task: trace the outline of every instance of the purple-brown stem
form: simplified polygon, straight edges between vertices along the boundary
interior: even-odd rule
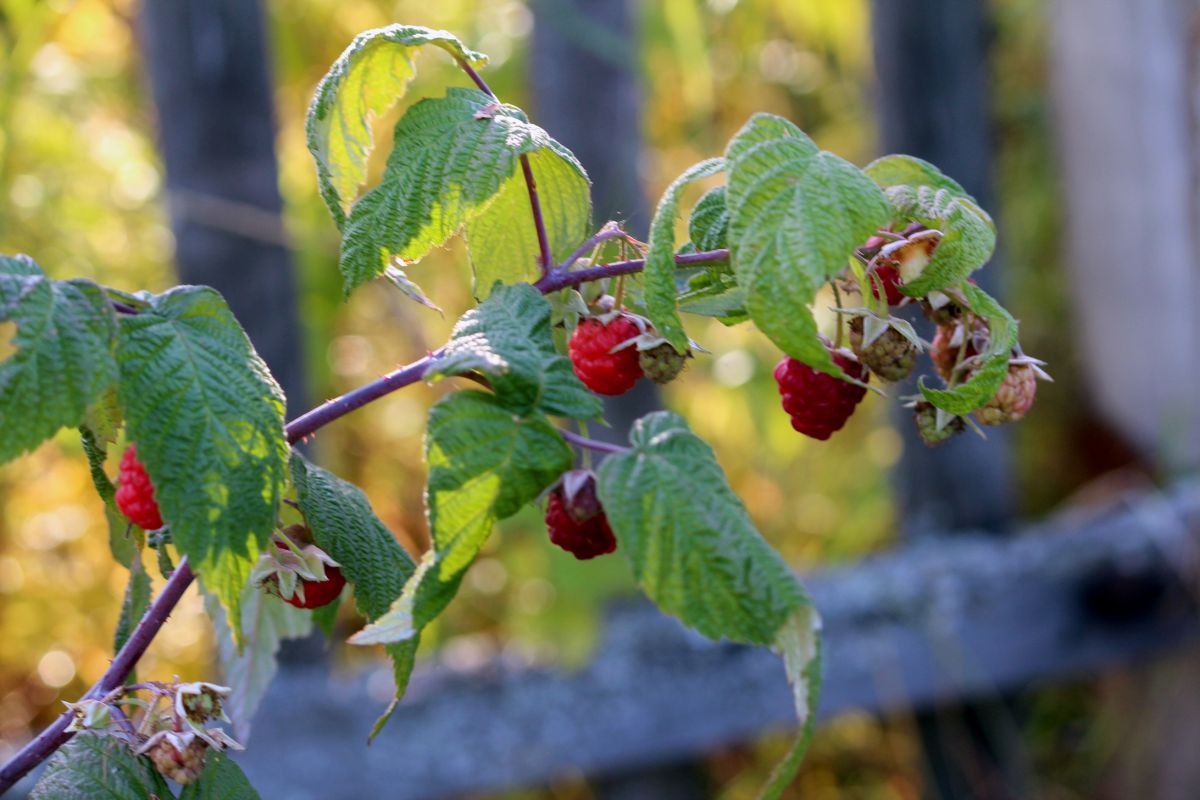
[[[625,238],[630,235],[619,227],[610,223],[583,243],[555,269],[564,271],[568,270],[583,256],[603,242],[618,238]]]
[[[598,452],[607,453],[623,453],[628,451],[628,448],[620,445],[591,439],[567,430],[560,430],[561,435],[569,442],[577,446]]]
[[[161,592],[152,604],[98,682],[81,699],[102,697],[121,685],[142,656],[194,578],[185,556],[180,562]],[[68,710],[23,748],[0,769],[0,794],[4,793],[33,768],[46,759],[75,734],[66,730],[75,714]]]
[[[533,220],[538,239],[540,258],[540,269],[543,276],[549,273],[553,265],[553,260],[548,241],[543,213],[538,195],[536,183],[527,154],[521,154],[520,159],[521,167],[528,192]],[[498,99],[495,93],[469,62],[460,57],[456,57],[456,62],[480,90],[494,99]]]
[[[534,286],[544,293],[548,293],[587,282],[642,271],[645,264],[645,259],[636,259],[570,271],[557,268],[537,281]],[[729,251],[724,249],[676,255],[675,260],[676,266],[687,266],[726,262],[729,258]]]

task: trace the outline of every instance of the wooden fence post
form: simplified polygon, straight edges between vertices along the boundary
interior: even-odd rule
[[[873,31],[883,152],[902,152],[928,159],[962,183],[985,207],[994,208],[985,32],[985,5],[978,0],[873,0]],[[924,447],[905,411],[897,420],[904,439],[904,453],[894,477],[904,533],[938,536],[955,529],[1003,531],[1013,512],[1013,489],[1008,438],[1003,431],[989,434],[989,442],[967,434],[935,450]],[[1011,702],[1000,696],[967,704],[949,703],[916,714],[925,753],[929,782],[925,795],[943,798],[1019,798],[1028,796],[1019,742],[1013,732]],[[981,284],[995,293],[1001,270],[993,268],[980,273]],[[915,310],[908,315],[926,338],[931,338],[932,328]],[[912,381],[896,390],[902,394],[916,392]]]

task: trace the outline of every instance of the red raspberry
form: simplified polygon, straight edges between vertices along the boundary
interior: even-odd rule
[[[347,581],[338,567],[326,565],[325,570],[326,579],[322,581],[300,580],[297,586],[297,592],[290,597],[281,599],[297,608],[313,609],[325,606],[334,601],[340,594]]]
[[[548,497],[545,518],[551,542],[570,553],[581,561],[613,552],[617,548],[617,543],[595,491],[595,478],[591,472],[580,470],[575,470],[565,474],[562,482],[551,491]]]
[[[135,444],[131,444],[124,453],[119,467],[118,486],[115,496],[116,503],[121,512],[133,523],[144,530],[151,531],[161,528],[164,524],[155,498],[154,486],[143,465],[137,458]]]
[[[818,371],[793,358],[786,357],[775,367],[774,376],[779,386],[784,410],[790,415],[793,428],[798,432],[820,440],[826,440],[836,431],[842,428],[866,393],[865,388]],[[834,362],[849,376],[867,383],[869,375],[862,365],[843,352],[834,350],[832,354]]]
[[[598,394],[609,395],[620,395],[631,389],[643,373],[636,347],[628,346],[616,352],[611,352],[613,348],[638,336],[641,332],[632,320],[623,316],[618,316],[606,325],[597,319],[584,319],[580,321],[569,343],[569,351],[575,373],[587,387]]]
[[[879,287],[882,283],[888,305],[899,305],[906,297],[899,291],[900,275],[899,269],[894,263],[884,262],[877,266],[870,278],[872,294],[877,300],[880,296]]]
[[[1035,401],[1037,376],[1033,367],[1028,364],[1015,364],[1009,366],[1009,370],[996,395],[986,404],[974,413],[980,424],[992,426],[1019,420],[1029,411]]]

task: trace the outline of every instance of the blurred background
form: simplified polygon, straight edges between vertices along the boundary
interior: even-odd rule
[[[446,315],[420,307],[379,282],[341,302],[337,233],[319,196],[304,138],[304,116],[316,82],[358,31],[399,21],[448,29],[492,58],[484,74],[494,89],[575,151],[596,182],[596,224],[617,217],[641,237],[659,192],[689,164],[715,154],[755,110],[792,118],[821,145],[861,165],[887,151],[924,156],[964,183],[998,219],[1000,250],[982,278],[1022,322],[1022,344],[1054,374],[1027,420],[985,442],[965,439],[926,453],[896,403],[870,396],[845,430],[825,444],[792,433],[770,374],[779,353],[751,329],[691,318],[689,332],[710,351],[661,394],[612,410],[616,424],[658,401],[682,413],[708,441],[766,537],[801,571],[823,569],[972,530],[972,540],[1001,541],[1030,520],[1089,520],[1134,502],[1160,502],[1200,460],[1200,270],[1197,258],[1200,3],[1190,0],[804,0],[440,0],[220,0],[193,4],[152,0],[0,0],[0,250],[32,254],[52,277],[85,276],[128,291],[204,282],[221,288],[289,393],[289,416],[436,348],[470,301],[465,255],[455,242],[410,272]],[[842,707],[823,726],[789,797],[1200,797],[1193,745],[1200,746],[1200,709],[1190,717],[1200,665],[1186,656],[1193,626],[1159,640],[1151,625],[1138,653],[1115,652],[1100,666],[1051,682],[1023,679],[962,703]],[[69,432],[0,471],[0,760],[87,688],[106,667],[127,572],[108,556],[106,523],[76,437]],[[486,666],[578,670],[598,656],[607,608],[637,594],[622,558],[580,563],[550,545],[535,511],[503,524],[467,577],[461,595],[423,641],[429,670],[471,674]],[[426,547],[420,451],[426,408],[447,386],[399,392],[325,429],[309,446],[316,459],[366,490],[380,516],[411,551]],[[475,796],[516,798],[703,797],[723,785],[732,797],[751,797],[787,744],[786,730],[742,731],[685,758],[592,777],[568,766],[517,791],[476,776]],[[214,644],[200,599],[190,593],[142,662],[145,678],[211,675]],[[1091,599],[1118,615],[1161,594],[1157,581],[1190,582],[1189,565],[1174,556],[1150,570],[1105,562]],[[375,652],[313,642],[284,652],[290,664],[319,662],[332,683],[365,674],[365,694],[382,707],[392,688]],[[442,52],[421,53],[415,91],[376,128],[382,147],[405,104],[464,80]],[[343,607],[339,638],[363,622]]]

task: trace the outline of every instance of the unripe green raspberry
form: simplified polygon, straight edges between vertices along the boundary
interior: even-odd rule
[[[670,343],[664,343],[655,347],[639,352],[639,364],[646,377],[658,384],[666,384],[673,381],[682,371],[691,352],[680,354]]]
[[[937,426],[937,409],[931,404],[921,400],[914,408],[914,418],[920,438],[928,446],[933,447],[945,442],[962,432],[965,428],[964,420],[958,416],[953,416],[947,424],[939,430]]]
[[[849,341],[853,350],[861,362],[882,379],[894,382],[902,380],[910,374],[915,365],[919,351],[916,345],[893,327],[887,327],[881,335],[868,345],[863,345],[863,331],[864,325],[862,317],[853,317],[849,327]]]

